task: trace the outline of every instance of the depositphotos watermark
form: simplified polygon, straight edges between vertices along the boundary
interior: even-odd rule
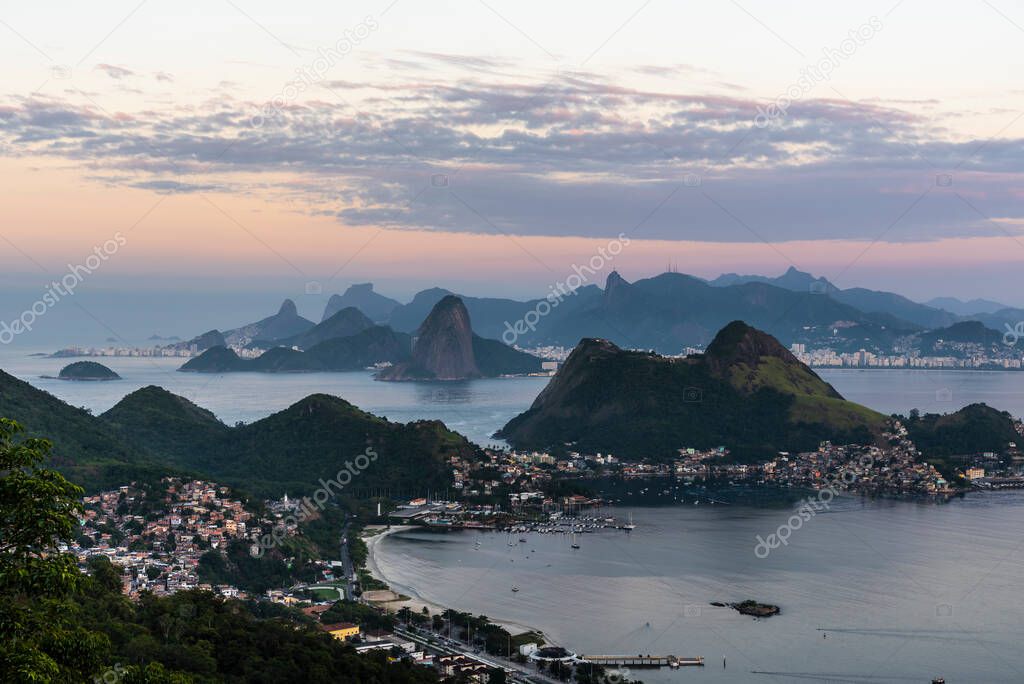
[[[765,128],[773,122],[786,116],[788,109],[794,101],[800,100],[813,90],[817,84],[831,79],[832,72],[841,66],[843,61],[853,56],[859,48],[881,31],[884,26],[883,22],[876,15],[857,28],[850,30],[847,38],[842,40],[837,48],[823,48],[823,57],[814,64],[806,66],[799,72],[799,77],[791,84],[768,106],[758,106],[754,124],[759,128]]]
[[[332,498],[338,496],[349,483],[378,459],[378,453],[369,446],[363,453],[345,462],[344,467],[338,471],[334,478],[329,480],[319,479],[320,487],[310,496],[303,497],[298,503],[295,511],[285,516],[269,533],[262,536],[252,547],[250,555],[259,558],[267,551],[281,544],[287,533],[288,528],[295,526],[314,516],[316,512],[321,511]]]
[[[265,103],[250,119],[250,124],[255,128],[261,128],[267,120],[280,114],[281,110],[290,103],[295,101],[301,93],[323,81],[327,74],[338,62],[346,57],[355,47],[368,38],[371,33],[380,27],[374,16],[366,16],[364,20],[351,29],[345,29],[340,37],[333,46],[326,49],[322,46],[317,48],[318,57],[309,64],[296,70],[297,78],[285,84],[279,93]]]
[[[771,551],[782,546],[788,546],[788,541],[794,532],[802,528],[803,524],[811,519],[820,512],[829,510],[831,502],[840,491],[849,487],[858,479],[857,473],[848,468],[844,468],[839,473],[829,476],[830,484],[818,491],[816,496],[806,498],[784,524],[779,526],[777,530],[765,539],[760,535],[756,536],[757,543],[754,548],[754,553],[757,558],[764,559],[770,555]],[[857,462],[861,469],[869,469],[873,464],[873,458],[869,455],[863,455]]]
[[[37,320],[60,302],[63,297],[71,296],[86,277],[99,269],[101,265],[117,252],[128,240],[118,231],[100,246],[94,247],[93,253],[86,257],[81,264],[68,264],[66,273],[57,281],[52,281],[43,295],[17,317],[8,322],[0,320],[0,344],[8,344],[18,335],[32,330]]]
[[[123,679],[128,670],[120,663],[116,663],[113,667],[108,669],[101,674],[93,677],[94,684],[115,684]]]
[[[549,288],[549,294],[541,300],[521,318],[514,323],[505,320],[505,330],[502,334],[502,341],[511,346],[515,344],[521,336],[528,332],[534,332],[540,320],[551,313],[567,296],[575,295],[578,289],[588,282],[590,278],[605,268],[605,266],[621,253],[624,247],[629,245],[631,241],[624,233],[620,233],[616,239],[609,241],[607,245],[598,248],[597,252],[585,265],[574,264],[572,268],[573,272],[563,282],[559,282]]]
[[[1024,321],[1018,321],[1015,326],[1011,326],[1009,323],[1005,323],[1006,332],[1003,335],[1002,339],[1004,344],[1011,347],[1015,346],[1017,344],[1021,337],[1024,337]]]

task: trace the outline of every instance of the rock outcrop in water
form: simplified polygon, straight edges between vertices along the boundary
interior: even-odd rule
[[[119,375],[103,364],[91,361],[79,361],[70,364],[61,369],[57,377],[62,380],[81,381],[108,381],[121,379]]]
[[[415,338],[411,360],[394,366],[381,372],[376,378],[385,381],[439,380],[447,381],[536,372],[541,369],[541,359],[506,346],[498,341],[480,338],[473,333],[468,312],[460,297],[448,294],[437,303],[420,327]]]
[[[418,331],[414,343],[411,361],[393,367],[382,372],[377,379],[393,381],[423,379],[436,380],[457,380],[482,377],[473,352],[473,334],[468,313],[462,300],[449,294],[436,304]]]

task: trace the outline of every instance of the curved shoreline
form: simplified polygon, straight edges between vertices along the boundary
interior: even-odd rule
[[[440,614],[449,608],[425,598],[413,587],[394,582],[382,572],[376,558],[377,546],[384,539],[390,535],[411,530],[419,529],[415,526],[406,525],[391,527],[369,538],[363,539],[367,546],[367,559],[366,568],[373,577],[386,583],[390,586],[411,597],[410,599],[384,602],[389,610],[392,605],[397,609],[407,607],[415,611],[419,611],[426,606],[432,614]],[[489,621],[506,629],[514,636],[522,633],[531,632],[539,634],[547,640],[547,635],[540,629],[519,623],[494,617],[488,614]],[[453,606],[452,610],[461,610]]]

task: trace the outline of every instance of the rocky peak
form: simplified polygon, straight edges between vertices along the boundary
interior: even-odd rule
[[[361,283],[359,284],[353,284],[348,287],[345,293],[346,295],[363,294],[368,294],[374,292],[372,283]]]
[[[413,360],[414,364],[430,372],[438,379],[448,379],[480,376],[480,372],[476,365],[473,349],[473,334],[468,312],[462,300],[454,295],[448,295],[436,304],[419,329],[413,350]]]
[[[289,299],[285,299],[282,304],[277,314],[279,316],[298,316],[297,307],[293,300]]]
[[[603,296],[605,307],[613,309],[625,305],[629,295],[630,285],[617,271],[613,270],[609,274],[606,280],[605,288]]]

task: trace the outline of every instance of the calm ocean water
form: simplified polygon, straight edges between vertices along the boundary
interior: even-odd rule
[[[635,533],[601,532],[582,536],[580,550],[573,552],[564,537],[532,535],[527,543],[508,547],[503,534],[397,535],[380,544],[380,564],[389,578],[433,601],[542,628],[553,640],[583,652],[662,653],[705,656],[709,665],[701,670],[634,672],[644,681],[787,682],[928,682],[932,676],[945,676],[948,682],[1024,682],[1024,656],[1018,646],[1024,636],[1024,594],[1020,589],[1024,542],[1024,493],[966,497],[943,505],[901,502],[838,501],[794,533],[788,545],[759,560],[754,553],[757,535],[767,536],[787,521],[787,510],[685,504],[634,510]],[[229,423],[259,419],[315,391],[336,394],[369,411],[400,421],[434,417],[479,442],[530,404],[547,379],[524,378],[445,384],[376,383],[368,373],[196,375],[176,372],[178,359],[101,359],[125,379],[107,383],[77,383],[39,378],[57,373],[66,360],[30,357],[22,350],[0,350],[1,368],[75,405],[102,412],[132,390],[153,383],[188,397]],[[844,396],[884,412],[950,411],[977,400],[1024,416],[1024,374],[1009,372],[891,371],[820,371]],[[758,621],[707,604],[750,598],[781,605],[783,615]]]
[[[788,511],[709,505],[632,509],[637,528],[633,533],[607,530],[579,536],[579,551],[562,535],[527,534],[527,542],[507,546],[505,534],[480,532],[437,534],[406,532],[386,538],[378,547],[377,564],[394,585],[434,602],[542,629],[551,640],[581,653],[705,656],[706,668],[633,672],[642,681],[926,683],[941,675],[949,682],[1024,682],[1024,596],[1020,589],[1024,539],[1024,494],[1010,493],[971,497],[943,505],[901,502],[837,501],[793,533],[788,544],[760,560],[754,553],[757,535],[767,536],[788,520]],[[781,615],[758,621],[709,603],[750,599],[780,605]],[[631,509],[618,509],[614,515],[625,516]]]
[[[547,378],[489,379],[455,383],[381,383],[373,380],[370,372],[279,374],[244,373],[200,374],[175,372],[184,360],[171,358],[97,358],[124,378],[120,381],[97,383],[45,379],[40,376],[54,376],[72,360],[32,357],[26,349],[0,349],[0,368],[71,403],[99,413],[110,408],[127,393],[153,383],[181,395],[210,410],[227,423],[256,420],[288,406],[312,392],[335,394],[366,410],[401,422],[423,418],[439,419],[478,443],[491,443],[489,436],[514,416],[526,409],[547,382]],[[1005,372],[864,370],[819,370],[820,374],[847,398],[885,413],[906,413],[912,408],[945,413],[979,401],[1024,417],[1024,372]]]

